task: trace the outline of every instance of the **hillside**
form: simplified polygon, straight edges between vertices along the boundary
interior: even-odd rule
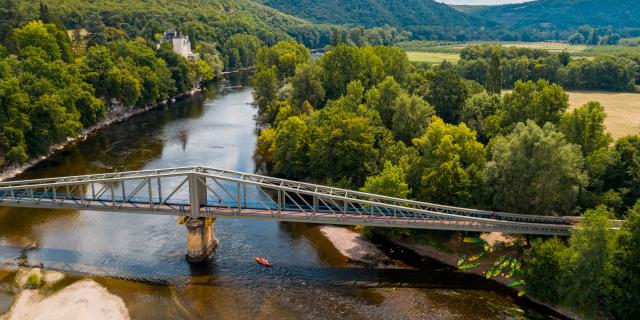
[[[374,0],[265,0],[261,0],[264,4],[286,13],[320,23],[347,24],[369,27],[379,27],[388,25],[399,28],[411,26],[441,26],[464,27],[477,23],[479,19],[471,18],[447,5],[430,0],[390,0],[384,1]]]
[[[149,37],[169,27],[177,27],[196,37],[219,40],[227,39],[231,34],[242,33],[256,34],[268,44],[289,35],[311,47],[315,47],[328,40],[329,35],[327,27],[319,27],[302,19],[285,14],[255,1],[245,0],[104,0],[97,1],[77,0],[24,0],[19,3],[26,20],[38,17],[38,8],[41,2],[48,5],[49,9],[56,14],[68,29],[83,28],[96,23],[96,18],[100,18],[101,22],[110,27],[115,27],[126,32],[130,36],[144,36]]]
[[[589,25],[593,27],[640,27],[640,1],[634,0],[539,0],[530,2],[518,4],[495,6],[482,6],[478,7],[468,6],[458,6],[457,9],[480,18],[489,20],[512,27],[534,27],[547,25],[560,29],[573,29],[583,25]]]

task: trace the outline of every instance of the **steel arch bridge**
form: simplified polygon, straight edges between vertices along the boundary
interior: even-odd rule
[[[171,215],[189,218],[248,218],[310,223],[462,231],[499,232],[540,235],[568,235],[574,226],[575,218],[503,213],[455,207],[415,201],[336,188],[228,170],[204,167],[181,167],[175,168],[112,173],[4,182],[0,183],[0,206],[57,209],[67,209]]]

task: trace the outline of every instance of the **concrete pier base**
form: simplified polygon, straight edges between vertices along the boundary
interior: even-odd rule
[[[213,225],[215,221],[215,218],[190,218],[185,224],[187,228],[187,261],[191,263],[199,263],[208,259],[211,255],[217,245],[217,240],[215,239]]]

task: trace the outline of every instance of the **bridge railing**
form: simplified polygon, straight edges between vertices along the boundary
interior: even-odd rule
[[[5,182],[0,183],[0,205],[64,208],[72,208],[109,211],[120,210],[150,213],[204,215],[221,215],[245,217],[269,217],[283,220],[316,222],[323,221],[350,224],[366,224],[380,226],[479,231],[495,231],[565,235],[573,227],[561,218],[516,215],[445,206],[299,182],[259,175],[204,167],[185,167],[180,168],[151,170]]]

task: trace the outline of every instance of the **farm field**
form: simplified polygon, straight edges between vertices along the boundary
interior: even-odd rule
[[[577,57],[583,57],[590,58],[601,55],[640,55],[640,47],[618,46],[598,46],[576,45],[560,42],[469,42],[465,43],[455,42],[415,41],[397,43],[396,46],[404,50],[408,55],[411,62],[438,63],[444,60],[454,62],[458,61],[460,57],[453,57],[467,46],[477,44],[498,44],[507,47],[523,47],[533,49],[541,49],[553,52],[559,52],[566,51]]]
[[[460,59],[459,54],[455,53],[428,52],[408,51],[410,52],[406,52],[410,62],[433,64],[438,64],[444,61],[447,61],[453,63],[457,63]]]
[[[589,92],[576,91],[578,92],[569,92],[569,97],[570,109],[579,107],[590,101],[598,101],[603,105],[608,116],[605,122],[607,127],[607,131],[611,133],[614,140],[627,135],[640,133],[640,94],[636,93]]]

